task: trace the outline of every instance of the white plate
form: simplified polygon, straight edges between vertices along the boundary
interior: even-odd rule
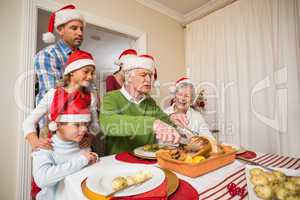
[[[119,176],[131,176],[141,171],[150,171],[153,176],[151,179],[140,185],[130,187],[119,192],[113,196],[127,196],[140,194],[151,190],[157,187],[162,184],[165,178],[164,172],[160,169],[156,167],[150,166],[143,166],[121,165],[113,165],[105,167],[108,170],[104,170],[100,173],[94,174],[89,176],[86,183],[88,188],[92,191],[99,194],[103,195],[107,195],[113,192],[112,183],[113,179]]]
[[[143,146],[139,147],[138,147],[133,150],[133,152],[135,155],[151,159],[155,159],[156,158],[155,154],[156,152],[149,151],[145,151],[143,150]]]
[[[267,171],[266,170],[258,166],[248,165],[246,165],[246,171],[247,187],[249,198],[249,199],[254,200],[261,200],[260,198],[256,196],[254,189],[254,185],[252,184],[250,180],[251,176],[249,171],[253,168],[260,168],[265,171]],[[281,168],[272,167],[270,168],[275,169],[282,172],[287,175],[294,176],[300,176],[300,171],[298,170],[296,170]]]

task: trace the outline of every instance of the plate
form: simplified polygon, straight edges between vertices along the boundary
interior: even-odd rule
[[[143,146],[139,147],[138,147],[133,150],[133,154],[138,157],[145,159],[156,159],[156,155],[155,154],[156,152],[149,151],[145,151],[143,150]]]
[[[177,189],[179,185],[179,180],[176,174],[171,171],[166,169],[161,169],[164,171],[167,181],[167,196],[169,196],[173,194]],[[87,178],[85,178],[81,183],[81,187],[82,191],[85,196],[86,197],[90,200],[108,200],[102,195],[98,194],[94,192],[93,192],[87,188],[86,183]]]
[[[254,185],[252,184],[250,180],[251,176],[249,171],[253,168],[260,168],[265,171],[266,171],[265,169],[258,166],[248,165],[246,165],[246,173],[247,187],[249,198],[249,199],[254,200],[261,200],[260,198],[256,196],[254,189]],[[295,170],[282,168],[270,167],[271,168],[282,172],[286,174],[286,175],[295,176],[300,176],[300,172],[299,170]]]
[[[237,145],[233,144],[226,143],[222,143],[221,145],[226,146],[230,146],[235,150],[236,154],[241,154],[247,151],[246,149]]]
[[[153,176],[151,179],[140,185],[133,186],[123,190],[115,194],[116,197],[136,195],[149,191],[157,187],[164,181],[165,177],[164,172],[160,169],[156,167],[150,166],[136,166],[120,165],[116,166],[115,165],[111,166],[107,166],[107,170],[103,170],[102,172],[95,174],[89,176],[86,181],[87,188],[91,190],[92,192],[104,195],[105,196],[113,192],[112,186],[112,182],[116,177],[121,176],[131,176],[136,174],[140,171],[147,171],[151,172]]]

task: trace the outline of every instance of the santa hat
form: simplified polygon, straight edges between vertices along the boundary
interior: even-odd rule
[[[71,93],[66,92],[63,88],[57,88],[54,94],[54,96],[51,104],[49,118],[50,119],[49,128],[50,131],[56,131],[57,129],[57,123],[55,122],[90,122],[91,120],[90,106],[91,102],[91,97],[90,93],[85,93],[83,94],[79,91],[78,91]]]
[[[49,20],[48,27],[48,32],[43,34],[43,41],[46,43],[51,43],[55,42],[55,37],[53,33],[54,30],[57,30],[57,27],[68,22],[72,20],[79,20],[83,22],[84,24],[84,19],[83,17],[75,7],[74,5],[67,5],[59,10],[52,13]]]
[[[136,50],[132,49],[128,49],[124,51],[120,54],[120,55],[118,59],[114,62],[115,64],[121,67],[123,64],[125,59],[133,57],[136,57],[137,55],[137,54]]]
[[[175,93],[176,89],[179,85],[183,83],[187,83],[192,84],[192,82],[190,78],[184,77],[182,77],[178,79],[175,83],[175,85],[171,86],[169,89],[171,93]]]
[[[64,75],[66,75],[72,72],[73,71],[77,70],[88,65],[91,65],[95,67],[95,63],[91,54],[87,52],[80,50],[76,50],[78,51],[73,52],[69,57],[67,61],[66,66],[64,71]]]
[[[155,66],[154,58],[152,56],[144,54],[144,55],[135,56],[135,57],[126,58],[124,61],[123,65],[123,69],[124,71],[141,68],[146,69],[154,72]]]

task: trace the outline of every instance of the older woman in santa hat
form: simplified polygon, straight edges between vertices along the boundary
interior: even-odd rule
[[[50,107],[54,100],[56,100],[55,96],[60,95],[57,104],[65,103],[65,101],[71,101],[77,99],[85,98],[89,99],[89,108],[92,116],[90,121],[89,128],[89,133],[84,140],[80,141],[85,143],[84,144],[80,143],[81,147],[88,147],[95,134],[97,133],[99,129],[97,112],[96,107],[97,102],[95,95],[89,91],[90,85],[92,83],[95,69],[95,64],[91,54],[84,51],[78,50],[71,54],[68,59],[64,72],[64,76],[63,78],[56,88],[54,88],[47,92],[43,98],[36,107],[26,119],[23,123],[23,129],[25,138],[28,140],[34,150],[42,148],[47,149],[52,149],[50,138],[48,141],[42,141],[38,139],[36,127],[40,118],[44,116],[48,113],[50,113]],[[53,132],[56,131],[57,127],[55,121],[50,118],[48,119],[52,120],[49,124],[49,130]]]
[[[213,138],[212,134],[211,134],[205,121],[200,113],[192,108],[191,106],[195,98],[195,90],[194,86],[189,78],[183,77],[176,81],[175,86],[171,87],[170,89],[173,94],[174,94],[174,98],[173,102],[171,106],[164,110],[168,115],[170,115],[174,113],[181,113],[186,115],[188,120],[188,128],[194,132],[192,133],[186,131],[188,130],[181,130],[184,132],[188,134],[193,134],[197,133],[198,135],[207,136]]]

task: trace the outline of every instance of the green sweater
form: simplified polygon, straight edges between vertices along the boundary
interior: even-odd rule
[[[145,144],[151,144],[155,141],[155,137],[153,133],[153,124],[156,119],[159,119],[165,122],[170,124],[169,116],[163,112],[153,99],[149,95],[138,105],[131,102],[127,100],[119,90],[110,92],[104,97],[103,102],[102,108],[100,116],[100,123],[104,133],[106,137],[106,149],[109,154],[115,154],[124,151],[131,151],[135,148],[141,146]]]

